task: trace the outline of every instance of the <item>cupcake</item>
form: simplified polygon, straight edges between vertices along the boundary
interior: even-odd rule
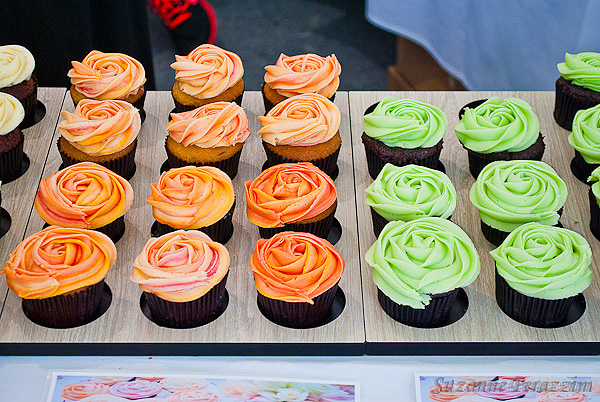
[[[482,391],[476,392],[476,395],[493,400],[500,401],[505,401],[518,399],[523,398],[527,393],[523,390],[514,390],[510,389],[499,390],[501,389],[494,389],[487,391]]]
[[[125,398],[131,400],[135,400],[143,398],[150,398],[159,394],[163,388],[159,383],[150,381],[135,379],[137,380],[121,382],[111,385],[107,392],[110,394],[121,398]]]
[[[152,207],[152,213],[157,222],[156,235],[162,235],[179,229],[188,230],[199,230],[207,234],[212,240],[223,244],[227,242],[233,233],[232,219],[235,205],[235,196],[232,182],[225,173],[215,167],[203,167],[187,166],[187,167],[172,169],[162,174],[158,182],[150,184],[152,193],[146,200]]]
[[[575,150],[575,156],[572,162],[571,167],[573,174],[581,181],[585,182],[595,168],[600,167],[600,104],[589,109],[581,110],[577,111],[572,124],[572,131],[568,137],[568,141]]]
[[[192,389],[190,390],[186,390],[180,391],[170,394],[167,398],[167,402],[193,402],[197,401],[204,402],[218,402],[222,400],[219,395],[204,389]]]
[[[274,166],[265,170],[252,181],[245,182],[246,208],[248,219],[259,227],[260,237],[269,238],[278,232],[289,231],[308,232],[320,237],[326,238],[331,228],[337,204],[337,191],[330,177],[310,163],[289,163]]]
[[[481,270],[478,254],[471,240],[459,226],[445,219],[434,217],[424,217],[407,222],[395,221],[388,223],[384,228],[376,241],[366,253],[365,259],[372,269],[373,278],[378,290],[378,300],[384,311],[395,320],[408,325],[418,327],[435,327],[444,325],[447,321],[460,288],[467,286],[475,280]]]
[[[374,180],[385,164],[390,163],[397,166],[403,166],[409,164],[416,164],[436,169],[440,167],[439,157],[443,146],[443,140],[447,127],[447,118],[441,110],[434,106],[409,99],[399,99],[391,97],[386,97],[375,106],[374,110],[370,111],[364,115],[363,133],[361,139],[365,149],[369,174]]]
[[[583,53],[573,54],[565,53],[565,62],[562,62],[557,65],[558,70],[561,75],[556,82],[554,118],[561,127],[567,130],[571,130],[574,117],[578,110],[588,109],[596,105],[600,104],[600,53],[590,52],[581,52]]]
[[[595,237],[600,241],[600,167],[597,167],[592,173],[587,181],[593,183],[589,189],[590,221],[590,230]]]
[[[272,321],[285,326],[297,328],[307,328],[316,326],[325,318],[331,309],[345,264],[344,260],[337,250],[327,241],[311,234],[290,231],[278,233],[271,238],[258,240],[249,264],[254,274],[255,283],[258,293],[258,305],[262,313]]]
[[[536,401],[539,402],[584,402],[588,401],[588,397],[586,394],[579,392],[568,392],[542,392],[536,395]]]
[[[547,225],[557,225],[567,196],[567,188],[564,182],[550,166],[540,161],[525,160],[495,161],[484,167],[471,188],[469,195],[470,201],[479,211],[482,231],[487,240],[498,247],[508,234],[522,224],[530,222],[536,222]]]
[[[530,105],[521,99],[492,97],[475,108],[466,107],[460,121],[455,127],[455,132],[462,145],[468,152],[469,170],[475,179],[483,167],[494,161],[501,160],[541,160],[545,147],[542,136],[539,130],[540,124]]]
[[[175,71],[175,82],[172,89],[172,94],[177,112],[192,110],[200,106],[219,101],[228,102],[235,102],[241,106],[244,89],[243,75],[244,71],[241,59],[237,54],[225,50],[211,44],[202,44],[193,50],[186,56],[175,55],[176,61],[170,65]]]
[[[496,300],[501,310],[510,317],[523,324],[539,327],[554,327],[564,321],[576,296],[585,290],[591,283],[593,275],[590,266],[592,255],[590,247],[584,238],[577,233],[566,229],[543,225],[534,222],[522,225],[512,231],[499,247],[490,252],[496,264]]]
[[[24,155],[23,151],[24,139],[23,133],[19,127],[24,118],[25,113],[22,105],[14,96],[0,92],[0,180],[5,181],[10,181],[18,177],[21,173],[22,163]]]
[[[91,381],[85,381],[83,382],[72,383],[65,386],[61,391],[60,395],[64,400],[69,401],[76,401],[96,395],[102,395],[107,394],[109,388],[108,385],[103,384]]]
[[[188,111],[177,113],[171,113],[171,119],[166,128],[169,134],[165,145],[170,167],[181,167],[189,165],[204,166],[214,166],[224,171],[232,179],[236,176],[244,142],[250,134],[247,117],[243,109],[234,102],[216,102]]]
[[[71,82],[70,93],[75,107],[82,99],[107,100],[122,100],[132,104],[136,108],[143,112],[146,92],[143,86],[146,80],[144,68],[139,61],[127,55],[119,53],[104,53],[93,49],[81,62],[71,61],[72,67],[67,74]]]
[[[185,378],[170,377],[159,380],[161,385],[165,390],[171,392],[175,392],[193,389],[199,389],[206,388],[209,384],[207,381],[201,378]]]
[[[94,229],[109,236],[113,242],[117,242],[125,231],[124,214],[129,210],[134,198],[133,188],[128,181],[100,165],[89,162],[82,162],[53,173],[49,178],[41,179],[34,203],[35,208],[39,216],[48,224],[69,228]]]
[[[22,241],[11,255],[2,270],[6,277],[8,287],[23,299],[23,309],[28,318],[38,324],[54,328],[63,328],[79,326],[90,321],[100,306],[104,288],[104,278],[116,260],[116,249],[109,237],[99,232],[90,230],[52,226],[36,233]]]
[[[175,328],[188,328],[200,326],[210,322],[218,316],[223,308],[226,280],[229,268],[229,253],[223,245],[213,241],[205,234],[196,230],[187,231],[179,230],[148,241],[133,263],[132,281],[138,284],[143,291],[154,322],[163,326]]]
[[[334,54],[324,57],[311,53],[292,56],[280,55],[275,65],[270,65],[265,67],[264,83],[262,89],[264,104],[266,113],[275,105],[290,97],[308,93],[316,93],[324,96],[333,101],[339,85],[339,77],[342,68]]]
[[[400,167],[388,163],[383,168],[374,182],[366,188],[366,204],[370,206],[375,236],[379,235],[384,226],[390,221],[408,221],[427,216],[434,216],[449,219],[453,213],[456,206],[456,191],[450,179],[443,172],[418,165],[408,165]]]
[[[84,99],[77,104],[74,112],[61,111],[61,115],[66,119],[57,124],[61,135],[57,144],[64,166],[68,166],[85,161],[97,163],[128,179],[132,177],[135,172],[135,152],[137,145],[137,138],[141,125],[141,120],[138,110],[129,103],[122,101],[100,101]]]
[[[23,124],[30,125],[34,123],[36,104],[37,106],[37,91],[38,85],[37,78],[32,74],[35,67],[35,61],[33,56],[29,50],[22,46],[18,45],[6,45],[0,47],[0,92],[10,94],[19,100],[23,106],[25,113]]]
[[[336,105],[321,95],[315,94],[303,94],[288,99],[280,103],[265,116],[259,116],[262,127],[257,134],[261,135],[269,166],[282,163],[299,162],[310,162],[332,177],[337,167],[337,161],[341,144],[341,137],[339,131],[341,116],[340,112]]]

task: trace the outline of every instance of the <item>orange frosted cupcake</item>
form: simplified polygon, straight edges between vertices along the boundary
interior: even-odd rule
[[[41,325],[58,328],[75,327],[89,322],[99,308],[104,287],[104,278],[115,262],[116,256],[116,249],[113,242],[105,235],[97,231],[51,226],[23,240],[9,258],[1,272],[6,275],[8,287],[23,299],[23,309],[28,318]]]
[[[153,228],[153,235],[162,235],[178,229],[189,230],[197,229],[205,233],[215,241],[224,244],[229,240],[233,232],[232,218],[235,205],[235,195],[231,180],[225,173],[215,167],[203,167],[187,166],[187,167],[172,169],[162,174],[157,184],[150,183],[152,193],[146,200],[152,207],[152,213],[157,222]]]
[[[225,50],[211,44],[202,44],[193,50],[186,56],[175,55],[177,61],[170,65],[176,71],[175,80],[172,90],[175,106],[177,112],[189,110],[214,102],[222,101],[229,102],[235,101],[240,107],[244,91],[244,83],[242,78],[244,71],[241,59],[237,54]]]
[[[237,174],[239,162],[244,142],[250,134],[247,117],[243,109],[237,104],[233,102],[215,102],[189,111],[178,113],[171,113],[171,120],[167,126],[168,135],[165,146],[170,167],[180,167],[189,165],[202,166],[214,166],[224,171],[233,179]]]
[[[288,99],[278,104],[265,116],[257,117],[263,126],[258,133],[262,138],[269,165],[271,166],[282,163],[297,162],[310,162],[332,177],[337,167],[337,160],[341,144],[339,129],[341,118],[340,112],[336,105],[320,94],[303,94]]]
[[[251,181],[245,182],[245,187],[247,214],[250,221],[258,226],[261,238],[268,238],[279,232],[286,231],[293,231],[308,232],[320,237],[326,238],[331,228],[337,204],[337,192],[334,184],[330,177],[310,163],[288,163],[274,166],[262,172],[258,177]]]
[[[281,53],[275,65],[270,65],[265,67],[264,83],[262,87],[263,98],[265,107],[265,113],[269,111],[272,107],[290,97],[307,93],[317,93],[326,97],[333,101],[335,93],[339,86],[339,76],[341,72],[341,66],[334,54],[324,57],[314,54],[304,54],[293,56],[287,56]]]
[[[213,320],[222,312],[225,295],[225,287],[229,264],[229,253],[223,245],[213,241],[204,233],[197,231],[185,231],[179,230],[148,241],[143,250],[134,261],[131,280],[139,285],[143,291],[152,315],[152,320],[160,325],[177,328],[188,328],[203,325]]]
[[[64,167],[86,161],[97,163],[128,179],[132,177],[135,172],[135,152],[137,145],[137,138],[141,125],[141,120],[138,110],[129,103],[122,101],[100,101],[85,99],[78,103],[73,113],[62,110],[61,115],[66,118],[58,124],[59,131],[61,135],[57,143]]]
[[[40,217],[49,224],[64,227],[87,229],[95,229],[109,236],[113,242],[117,242],[123,234],[125,229],[124,216],[132,204],[134,197],[133,189],[128,181],[103,166],[89,162],[83,162],[68,167],[54,173],[49,177],[40,181],[39,188],[34,203],[35,208]]]
[[[344,270],[345,263],[341,255],[328,241],[308,233],[294,232],[281,232],[268,239],[259,239],[249,264],[254,274],[255,284],[259,294],[258,303],[261,312],[268,318],[282,325],[300,328],[312,327],[321,322],[330,310],[338,287],[338,283]]]

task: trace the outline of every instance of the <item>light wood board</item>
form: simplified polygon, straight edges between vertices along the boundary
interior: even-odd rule
[[[258,229],[246,218],[243,182],[257,177],[266,158],[257,133],[259,127],[258,116],[263,114],[262,95],[258,92],[245,92],[243,104],[249,119],[251,135],[244,146],[238,174],[234,181],[237,203],[233,219],[235,230],[232,238],[226,245],[231,255],[230,273],[227,282],[229,304],[224,314],[210,324],[193,329],[171,329],[158,326],[147,319],[141,312],[140,301],[141,289],[129,279],[134,259],[149,238],[153,219],[150,206],[144,201],[150,192],[150,183],[158,181],[161,166],[166,159],[164,144],[169,113],[174,107],[170,92],[148,92],[145,104],[147,116],[139,135],[136,159],[137,170],[131,182],[136,196],[132,208],[125,214],[126,232],[117,244],[118,258],[105,280],[112,290],[112,303],[105,314],[92,323],[73,329],[50,329],[34,324],[25,317],[21,308],[21,300],[12,291],[8,293],[3,313],[0,317],[0,353],[55,354],[179,354],[184,355],[213,354],[364,354],[364,329],[354,190],[349,120],[348,93],[340,92],[336,95],[336,102],[342,113],[341,135],[343,140],[339,160],[340,175],[336,181],[338,189],[338,209],[335,215],[343,227],[342,238],[336,246],[346,261],[346,269],[340,283],[346,298],[346,305],[341,315],[331,323],[314,329],[290,329],[272,323],[261,315],[256,303],[256,290],[248,261],[258,238]],[[43,176],[47,177],[59,167],[61,162],[55,143],[59,134],[56,129]],[[30,193],[27,210],[31,211],[31,201],[40,177],[39,172],[35,177],[20,180],[19,185],[26,184]],[[42,229],[43,222],[34,210],[26,230],[27,236]],[[71,100],[68,96],[61,108],[73,111]],[[49,137],[54,129],[52,124],[46,132]],[[59,102],[51,107],[61,107]]]
[[[576,179],[568,167],[575,152],[567,141],[568,132],[557,125],[553,118],[554,92],[350,92],[351,129],[353,137],[354,162],[361,261],[362,268],[367,354],[600,354],[600,266],[598,262],[600,254],[600,242],[594,238],[589,229],[588,186]],[[494,264],[489,252],[494,247],[482,236],[478,211],[468,200],[468,192],[474,182],[468,170],[467,152],[461,146],[453,130],[458,121],[458,113],[461,107],[474,100],[489,98],[491,96],[512,96],[524,99],[531,104],[540,121],[540,130],[545,138],[546,148],[543,161],[551,165],[567,184],[568,195],[561,221],[564,227],[581,233],[590,243],[594,257],[591,267],[594,273],[593,284],[584,292],[587,308],[582,317],[572,325],[556,329],[539,329],[523,325],[509,318],[500,310],[495,301]],[[376,239],[372,229],[370,210],[364,200],[364,190],[373,181],[368,174],[365,152],[361,141],[363,114],[366,108],[382,99],[386,95],[417,100],[432,104],[443,110],[448,118],[448,128],[441,157],[447,172],[458,193],[457,207],[451,219],[464,229],[474,242],[481,260],[481,273],[475,282],[466,288],[469,300],[469,310],[457,323],[437,329],[418,329],[398,323],[385,314],[377,301],[377,289],[372,279],[371,270],[363,256]]]

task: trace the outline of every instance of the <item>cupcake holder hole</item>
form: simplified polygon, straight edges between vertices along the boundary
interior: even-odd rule
[[[45,117],[46,113],[46,108],[44,104],[39,100],[37,100],[34,114],[33,119],[28,121],[24,120],[19,127],[19,128],[24,129],[30,128],[38,123]]]
[[[12,221],[10,215],[5,209],[1,208],[0,209],[0,238],[2,238],[9,230],[11,226]]]
[[[474,108],[482,104],[489,99],[479,99],[481,100],[476,100],[468,103],[461,108],[459,112],[459,120],[462,119],[463,116],[466,108]]]
[[[1,180],[3,184],[6,184],[11,182],[19,178],[25,174],[28,169],[30,165],[30,160],[27,154],[23,153],[23,157],[22,161],[21,168],[18,172],[7,177],[3,177]]]

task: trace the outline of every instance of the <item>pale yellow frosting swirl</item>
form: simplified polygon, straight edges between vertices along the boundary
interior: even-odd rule
[[[23,120],[25,115],[24,109],[20,101],[11,95],[1,92],[0,93],[0,135],[5,135],[9,133],[19,126]]]
[[[6,45],[4,46],[0,46],[0,88],[8,87],[18,84],[31,78],[32,73],[35,67],[35,61],[33,56],[29,50],[22,46],[18,45]]]

